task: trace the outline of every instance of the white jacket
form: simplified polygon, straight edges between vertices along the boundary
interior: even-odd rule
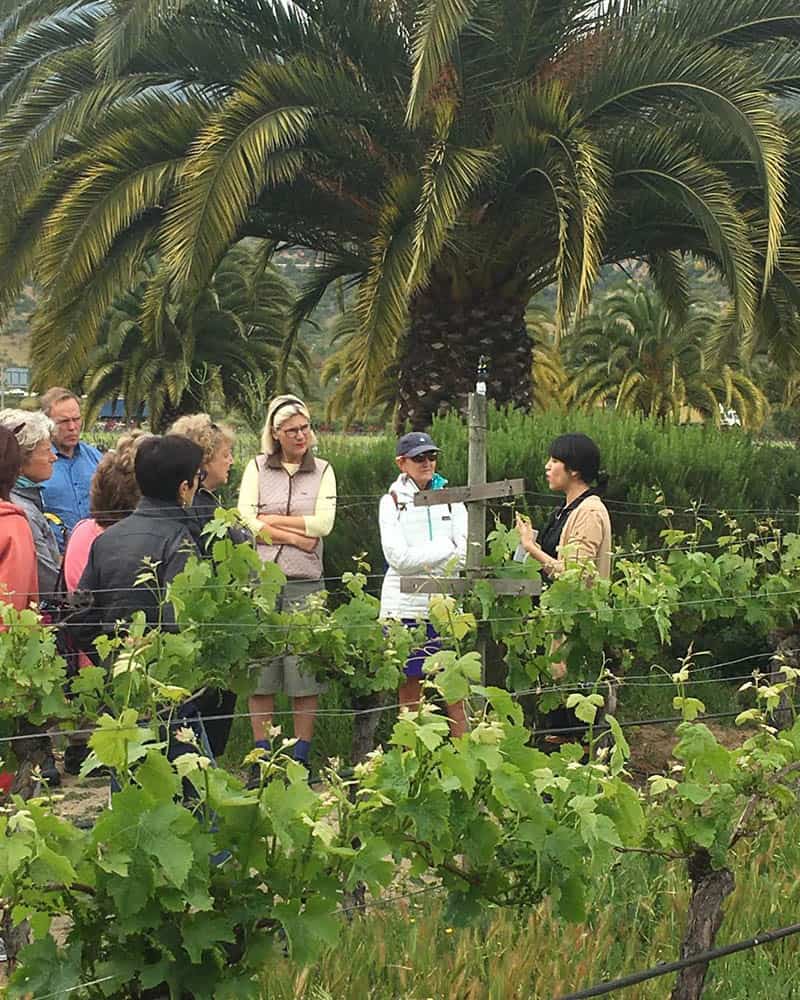
[[[388,565],[382,588],[380,614],[382,618],[409,618],[423,620],[427,618],[430,594],[401,594],[399,579],[403,576],[441,576],[448,563],[454,562],[453,569],[462,568],[466,560],[467,534],[467,510],[463,503],[414,507],[413,496],[420,490],[407,474],[401,474],[380,501],[379,510],[380,537],[384,555]]]

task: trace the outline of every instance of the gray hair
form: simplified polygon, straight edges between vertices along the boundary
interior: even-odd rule
[[[52,406],[62,401],[71,399],[76,401],[80,407],[80,398],[72,391],[63,387],[57,386],[51,388],[40,397],[40,408],[49,417]]]
[[[0,412],[0,424],[15,433],[24,461],[33,451],[42,440],[50,441],[53,423],[42,411],[29,412],[16,409],[5,409]]]

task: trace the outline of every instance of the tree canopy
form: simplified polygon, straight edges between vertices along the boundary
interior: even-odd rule
[[[130,417],[136,415],[146,403],[153,428],[166,428],[178,415],[215,407],[237,408],[254,427],[260,427],[269,396],[275,393],[280,353],[285,339],[294,297],[292,290],[267,261],[269,247],[237,245],[223,258],[208,287],[188,311],[167,300],[158,338],[141,322],[145,304],[160,271],[157,259],[146,260],[131,289],[114,300],[101,325],[82,385],[87,395],[87,418],[89,422],[108,398],[124,397]],[[308,360],[304,352],[297,350],[291,364],[295,385],[303,386]]]
[[[355,288],[355,327],[340,366],[362,408],[373,402],[387,367],[396,365],[403,414],[418,422],[468,387],[478,353],[490,353],[495,363],[490,392],[500,400],[530,403],[530,345],[523,314],[532,293],[554,282],[558,288],[558,325],[585,311],[600,262],[644,259],[675,317],[687,316],[688,296],[681,256],[689,251],[718,269],[733,297],[733,320],[745,338],[765,315],[796,317],[800,294],[800,117],[782,98],[800,91],[800,20],[794,0],[547,0],[538,4],[513,0],[299,0],[0,0],[0,308],[9,306],[27,276],[34,275],[46,294],[36,320],[36,358],[72,373],[82,371],[109,305],[157,251],[159,266],[141,318],[157,337],[165,301],[196,303],[228,249],[245,235],[316,251],[319,264],[297,306],[298,319],[314,306],[329,283],[341,279]]]
[[[769,410],[767,398],[739,358],[721,356],[715,348],[715,332],[720,312],[703,303],[691,303],[687,320],[678,323],[652,286],[629,284],[598,301],[587,316],[561,343],[567,370],[571,377],[568,395],[574,404],[587,407],[611,404],[622,412],[637,412],[650,417],[686,422],[698,413],[715,424],[720,423],[720,408],[735,409],[745,427],[760,427]]]

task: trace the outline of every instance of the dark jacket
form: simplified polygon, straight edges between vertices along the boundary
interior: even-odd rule
[[[201,487],[196,491],[191,509],[187,521],[187,525],[198,548],[203,554],[210,555],[210,546],[214,540],[202,535],[204,527],[213,519],[216,510],[222,506],[217,497],[208,489]],[[252,543],[253,539],[250,531],[242,526],[228,528],[228,536],[235,545],[245,542]]]
[[[148,624],[157,625],[159,620],[159,600],[152,584],[134,585],[137,578],[146,570],[145,558],[157,563],[158,590],[162,590],[184,568],[189,557],[200,553],[189,529],[193,514],[176,504],[142,497],[134,513],[106,529],[92,544],[87,564],[78,585],[78,593],[91,594],[91,602],[70,619],[70,631],[79,649],[91,651],[93,640],[102,634],[114,636],[118,620],[128,621],[136,610],[144,610]],[[173,606],[166,604],[161,613],[162,627],[174,628],[175,620]]]

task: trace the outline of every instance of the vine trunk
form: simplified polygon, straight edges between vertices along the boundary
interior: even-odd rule
[[[692,888],[686,927],[680,953],[682,959],[689,958],[714,947],[716,937],[723,919],[723,903],[734,889],[734,875],[728,868],[713,869],[709,852],[700,848],[689,858],[688,871]],[[675,986],[671,995],[671,1000],[700,1000],[709,964],[705,962],[681,970],[678,974]]]

